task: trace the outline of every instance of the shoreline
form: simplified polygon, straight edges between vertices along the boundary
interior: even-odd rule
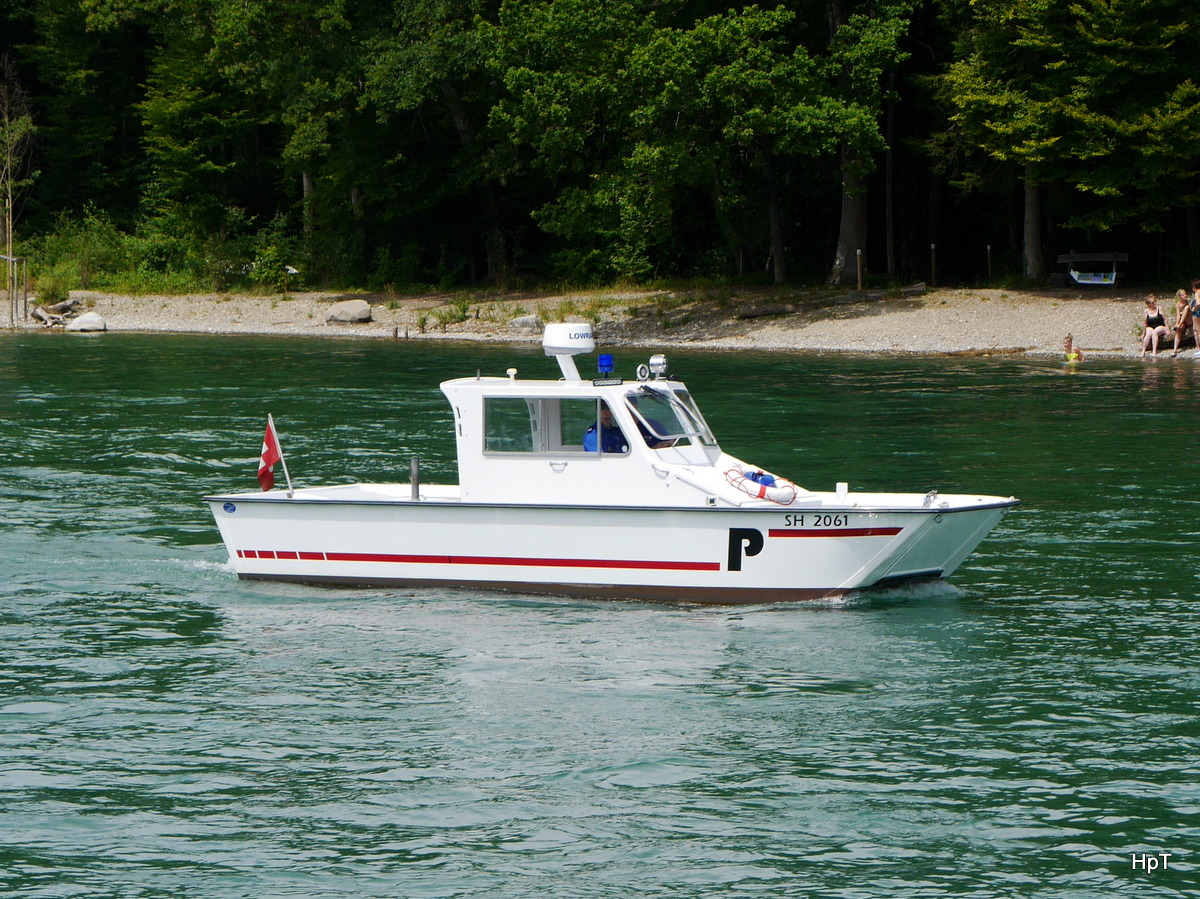
[[[788,293],[763,290],[720,293],[600,290],[550,294],[446,294],[394,295],[303,292],[280,295],[214,294],[179,296],[133,296],[73,290],[81,312],[98,312],[112,332],[287,336],[368,339],[453,340],[532,343],[540,340],[540,327],[514,324],[535,315],[543,320],[592,321],[599,341],[612,346],[685,346],[700,349],[737,349],[878,354],[991,355],[1062,356],[1062,340],[1068,332],[1089,357],[1137,358],[1141,351],[1138,323],[1145,294],[1116,288],[1024,290],[988,289],[941,289],[895,297],[874,292],[795,291]],[[372,321],[359,323],[326,322],[330,306],[349,298],[371,303]],[[1171,339],[1160,344],[1159,356],[1171,357]],[[1198,356],[1190,341],[1179,358]],[[47,330],[30,321],[18,330]],[[1162,304],[1174,308],[1169,295]]]

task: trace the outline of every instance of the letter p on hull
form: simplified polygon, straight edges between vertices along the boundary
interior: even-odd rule
[[[749,557],[759,554],[764,547],[764,539],[762,534],[759,530],[751,528],[730,528],[729,533],[727,571],[742,571],[742,556]]]

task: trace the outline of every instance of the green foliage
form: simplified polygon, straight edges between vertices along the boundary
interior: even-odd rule
[[[106,277],[135,267],[134,249],[128,236],[119,230],[106,213],[89,206],[80,218],[60,217],[57,229],[52,233],[29,242],[26,251],[33,259],[33,276],[39,282],[44,273],[48,279],[56,283],[66,283],[69,288],[92,289],[104,283]]]
[[[639,280],[670,273],[687,250],[678,241],[685,220],[699,213],[714,217],[725,229],[722,244],[733,245],[746,226],[734,220],[757,191],[765,156],[806,158],[831,153],[841,139],[863,129],[861,112],[834,94],[809,53],[788,34],[796,15],[783,7],[765,11],[753,5],[693,21],[669,19],[674,7],[628,1],[599,5],[576,0],[546,4],[510,1],[501,7],[495,68],[506,80],[508,95],[493,109],[492,124],[534,154],[532,163],[563,183],[554,198],[534,214],[540,225],[567,245],[557,256],[560,274],[585,281],[625,277]]]
[[[55,0],[7,4],[22,7],[31,29],[29,42],[15,48],[18,65],[28,76],[30,108],[37,130],[37,165],[41,172],[36,191],[31,193],[25,216],[35,231],[51,230],[58,214],[78,214],[88,203],[105,210],[116,220],[125,224],[132,222],[139,203],[143,158],[138,118],[133,109],[145,75],[146,41],[123,20],[104,32],[93,31],[80,4]],[[0,36],[7,36],[1,24]]]
[[[854,150],[855,163],[863,175],[870,167],[870,155],[884,149],[884,140],[879,128],[879,119],[887,96],[885,75],[896,70],[907,55],[900,47],[908,31],[913,4],[910,0],[890,0],[890,2],[861,4],[860,10],[844,9],[845,21],[839,22],[827,56],[821,60],[821,67],[833,89],[832,94],[837,102],[837,119],[828,121],[827,125],[840,141]],[[842,6],[851,7],[855,5],[847,0]]]
[[[1109,228],[1131,218],[1157,219],[1164,208],[1196,200],[1195,164],[1200,148],[1193,123],[1200,112],[1200,93],[1190,73],[1200,45],[1186,9],[1170,0],[1139,0],[1115,5],[1101,0],[1082,0],[1066,5],[1047,0],[982,0],[952,9],[962,18],[958,57],[940,81],[940,97],[948,107],[959,146],[1028,172],[1040,183],[1057,183],[1074,195],[1070,203],[1072,226]],[[978,165],[967,167],[961,182],[965,187],[980,184]],[[943,157],[953,151],[942,141]]]
[[[465,321],[471,316],[471,298],[467,296],[461,296],[454,299],[444,310],[435,311],[434,316],[443,327],[449,323],[457,323]]]
[[[36,130],[12,60],[7,54],[0,56],[0,254],[12,256],[17,216],[16,210],[19,199],[36,178],[36,173],[30,173],[30,159]],[[11,272],[10,263],[5,262],[3,268],[7,278]]]
[[[381,247],[377,250],[368,278],[368,287],[375,291],[417,287],[421,285],[420,246],[414,242],[408,242],[399,248],[399,258],[393,258],[390,247]]]
[[[249,279],[255,286],[275,291],[282,291],[301,283],[294,263],[300,258],[295,239],[289,232],[286,220],[282,217],[276,217],[270,224],[256,235],[253,242],[254,256],[249,269]]]
[[[23,132],[36,128],[38,179],[26,186],[21,235],[39,234],[42,276],[77,286],[122,283],[124,289],[289,289],[291,265],[311,284],[365,283],[374,289],[565,279],[579,285],[689,277],[757,279],[786,256],[825,272],[847,232],[836,227],[842,199],[863,199],[862,242],[882,243],[881,161],[891,152],[900,257],[924,276],[921,243],[941,226],[963,240],[1008,240],[1010,204],[959,196],[928,209],[942,179],[1005,197],[1022,177],[1046,185],[1045,217],[1063,241],[1062,226],[1178,228],[1184,209],[1200,203],[1200,81],[1191,72],[1200,44],[1189,6],[1169,0],[937,0],[808,0],[772,4],[635,0],[401,0],[354,4],[336,0],[14,0],[0,14],[0,50],[11,53],[32,101]],[[1166,246],[1174,270],[1200,261]],[[881,121],[900,129],[886,147]],[[976,213],[959,219],[950,214],[960,203]]]
[[[23,89],[17,76],[16,68],[8,54],[0,57],[0,201],[11,207],[13,201],[20,191],[32,184],[35,176],[30,173],[28,159],[36,131]]]
[[[276,292],[302,286],[303,275],[287,271],[300,258],[296,240],[281,217],[258,232],[224,242],[213,240],[202,242],[188,236],[185,229],[173,227],[169,218],[156,219],[135,234],[119,229],[107,215],[89,206],[79,218],[61,216],[54,231],[26,242],[21,250],[32,259],[33,277],[42,288],[51,284],[59,293],[74,289],[95,289],[137,294],[221,290],[240,285]]]
[[[39,304],[52,305],[69,300],[70,291],[78,280],[78,274],[74,266],[67,262],[49,266],[40,266],[35,272],[33,278],[33,287],[37,294]]]

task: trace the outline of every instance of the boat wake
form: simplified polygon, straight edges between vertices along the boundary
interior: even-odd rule
[[[863,602],[876,603],[902,603],[912,601],[922,601],[956,599],[965,595],[964,591],[947,581],[940,579],[908,583],[869,591],[847,594],[847,597],[853,597]]]

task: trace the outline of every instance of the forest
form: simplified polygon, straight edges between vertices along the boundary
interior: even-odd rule
[[[377,290],[660,282],[682,280],[764,284],[849,284],[862,272],[870,283],[1044,283],[1067,252],[1128,252],[1127,279],[1144,282],[1200,276],[1199,90],[1193,76],[1200,49],[1196,0],[797,0],[777,5],[691,0],[0,0],[0,177],[5,255],[27,257],[35,281],[46,290],[117,286],[129,290],[279,288],[284,283]]]

